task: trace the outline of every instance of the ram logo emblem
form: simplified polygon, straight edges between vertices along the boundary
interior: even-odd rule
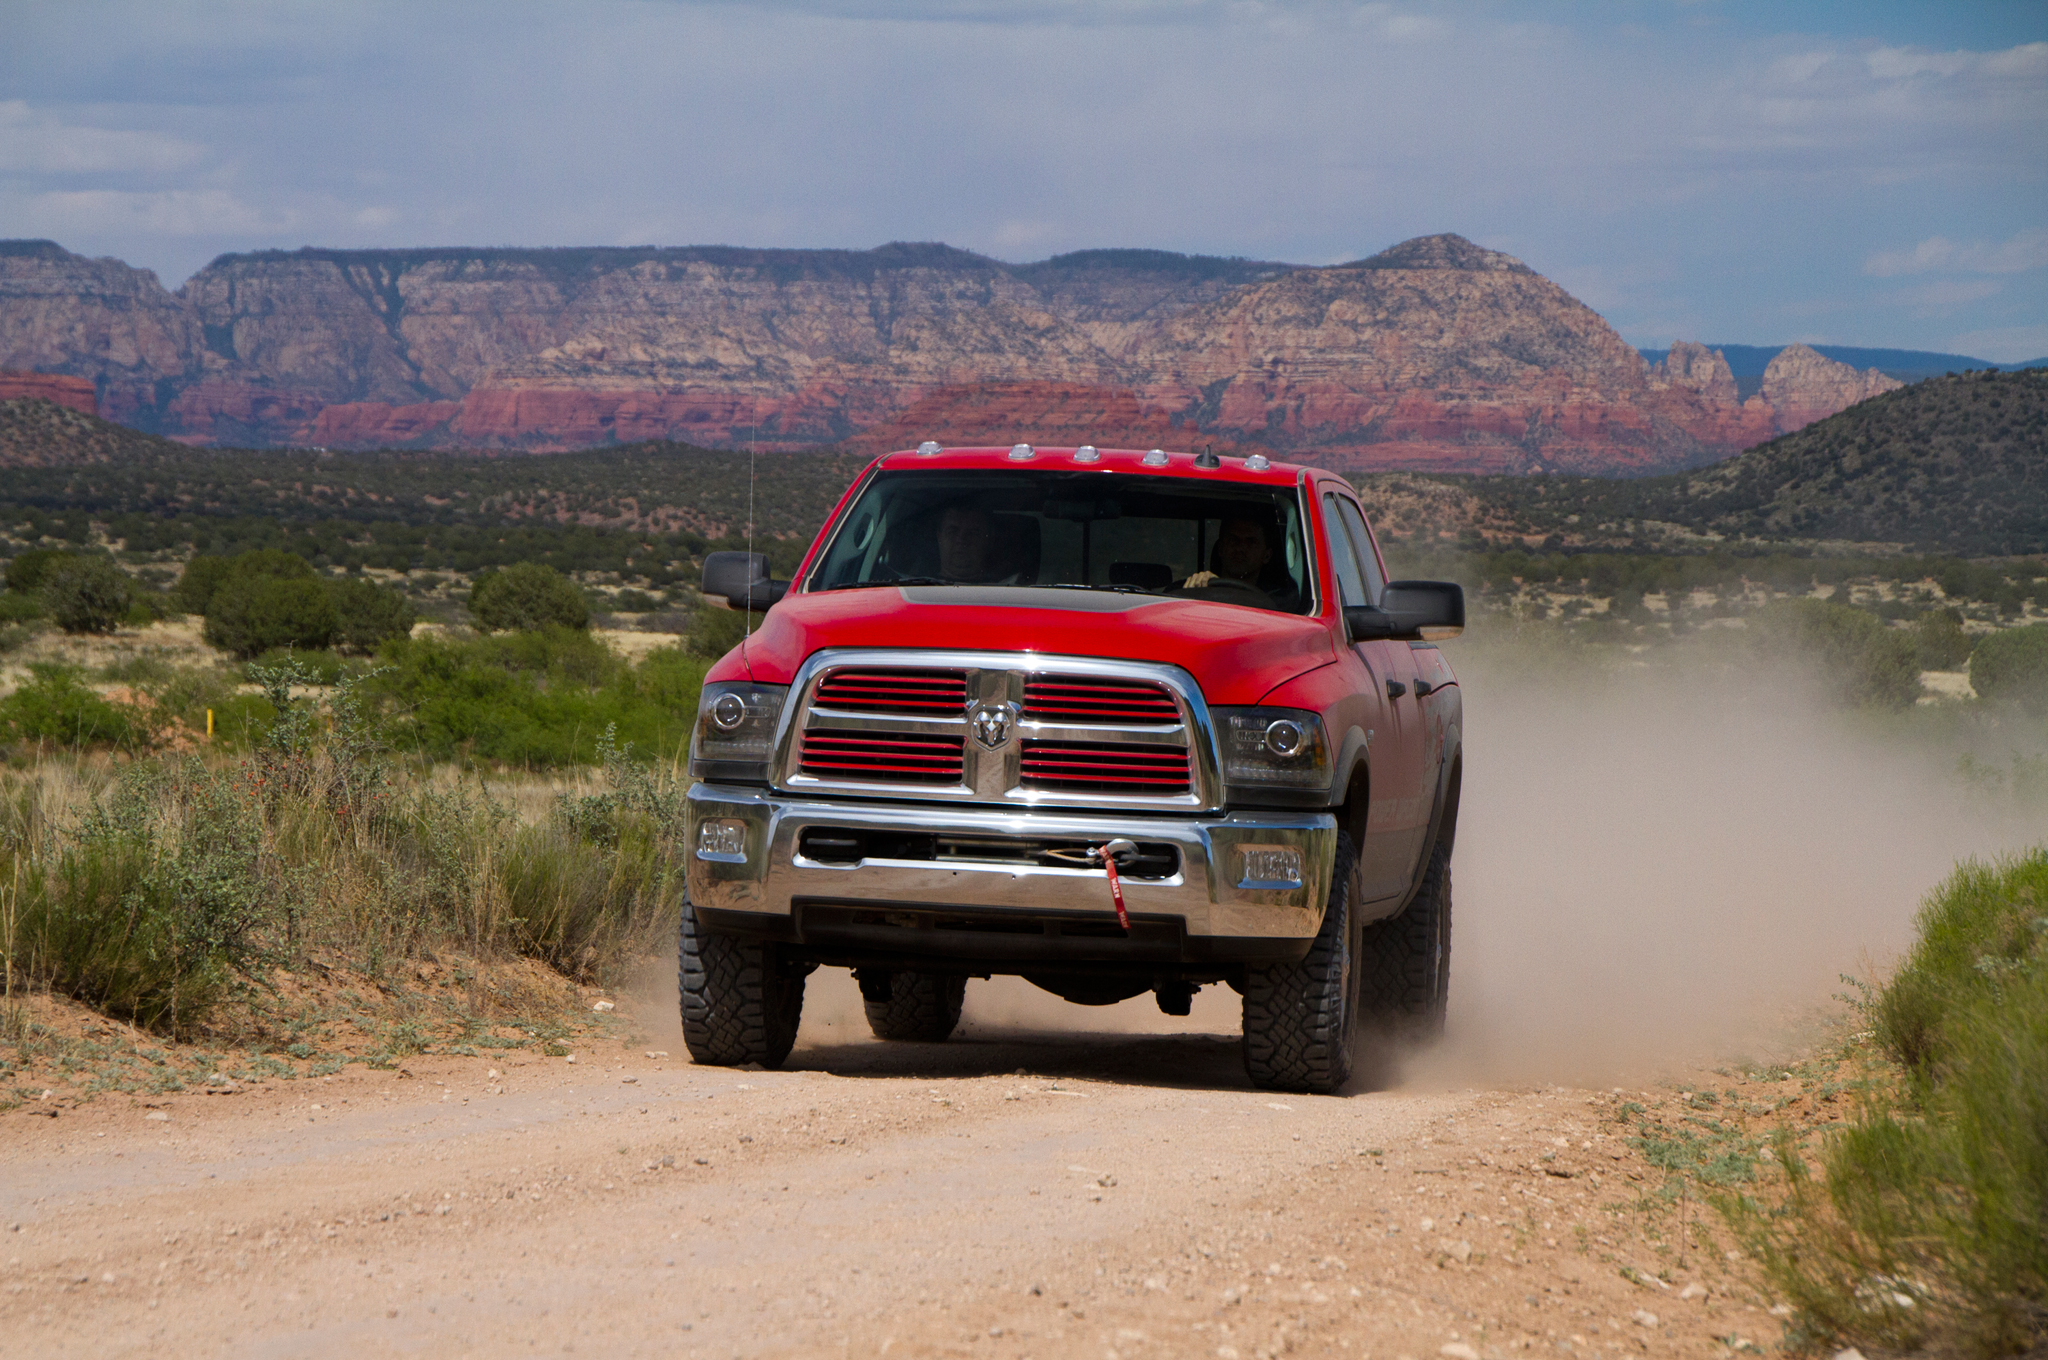
[[[1002,704],[984,703],[977,706],[971,714],[971,727],[976,740],[990,752],[1001,750],[1010,740],[1013,728],[1013,716],[1009,707]]]

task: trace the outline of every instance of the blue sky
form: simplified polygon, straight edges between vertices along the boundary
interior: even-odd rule
[[[1092,246],[1143,246],[1320,264],[1358,257],[1414,235],[1449,230],[1517,255],[1595,307],[1635,343],[1808,341],[1950,350],[2005,361],[2048,354],[2048,4],[1731,3],[1726,0],[1434,4],[1277,0],[822,0],[760,4],[585,0],[581,4],[117,2],[11,0],[0,66],[0,236],[41,236],[153,269],[173,287],[219,251],[298,246],[739,244],[866,247],[894,239],[940,240],[1014,261]]]

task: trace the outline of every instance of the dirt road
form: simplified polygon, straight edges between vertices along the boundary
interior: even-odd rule
[[[401,1071],[364,1070],[216,1095],[106,1096],[49,1119],[16,1110],[0,1130],[0,1348],[13,1355],[249,1355],[1103,1356],[1728,1354],[1718,1337],[1775,1338],[1776,1329],[1717,1248],[1641,1207],[1648,1178],[1611,1117],[1621,1095],[1567,1090],[1376,1091],[1325,1099],[1252,1092],[1240,1074],[1228,992],[1205,992],[1191,1021],[1145,1020],[1157,1033],[1054,1031],[1016,1020],[1031,1004],[1001,983],[970,987],[971,1024],[947,1046],[882,1045],[855,1034],[851,982],[821,973],[803,1041],[785,1072],[693,1068],[671,1023],[642,1018],[639,1039],[558,1057],[418,1058]]]

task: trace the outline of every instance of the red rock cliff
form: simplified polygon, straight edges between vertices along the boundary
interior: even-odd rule
[[[191,442],[556,449],[651,438],[774,448],[889,441],[938,430],[1002,440],[1253,444],[1349,467],[1638,472],[1713,461],[1864,389],[1795,358],[1762,398],[1740,403],[1719,357],[1683,343],[1654,371],[1596,314],[1517,260],[1447,234],[1418,239],[1349,265],[1318,269],[1137,251],[1094,251],[1018,267],[939,245],[894,245],[863,252],[722,249],[321,251],[222,256],[170,295],[147,272],[72,255],[50,242],[0,242],[0,363],[100,382],[108,415]]]
[[[83,378],[34,372],[0,371],[0,401],[28,398],[38,398],[89,415],[99,415],[94,386]]]

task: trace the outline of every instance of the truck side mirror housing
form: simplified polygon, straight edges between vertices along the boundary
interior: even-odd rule
[[[725,599],[728,609],[762,611],[780,601],[788,591],[791,582],[769,580],[769,564],[766,555],[735,551],[708,553],[703,562],[702,593],[707,597]]]
[[[1347,607],[1343,612],[1351,642],[1374,640],[1437,641],[1460,636],[1466,623],[1463,590],[1456,583],[1406,580],[1388,583],[1378,607]]]

